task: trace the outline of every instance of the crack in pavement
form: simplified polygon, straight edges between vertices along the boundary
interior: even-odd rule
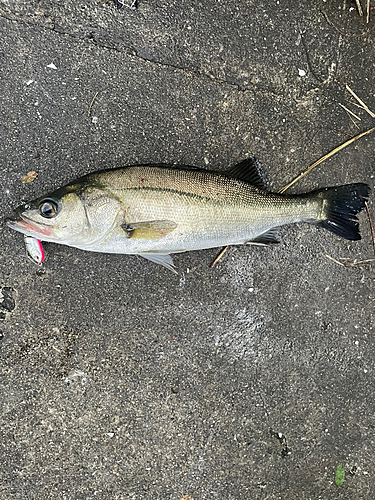
[[[123,48],[105,43],[96,39],[96,33],[92,31],[83,36],[65,30],[64,28],[51,23],[51,25],[46,25],[40,24],[29,19],[25,19],[10,12],[6,12],[2,9],[0,9],[0,18],[6,19],[8,21],[26,24],[33,27],[51,31],[59,35],[64,35],[79,41],[90,43],[98,47],[114,51],[118,53],[124,53],[131,57],[135,58],[140,61],[153,64],[159,67],[170,69],[175,71],[179,71],[188,75],[200,78],[205,78],[218,85],[226,85],[239,92],[244,94],[253,92],[249,89],[244,88],[237,84],[224,79],[218,78],[208,73],[203,73],[196,70],[186,68],[157,60],[146,58],[140,55],[134,47],[124,45]]]

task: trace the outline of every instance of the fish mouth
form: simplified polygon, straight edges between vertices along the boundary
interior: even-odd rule
[[[50,236],[52,232],[52,228],[42,223],[37,223],[21,213],[20,219],[11,219],[7,221],[8,227],[24,234],[32,236]]]

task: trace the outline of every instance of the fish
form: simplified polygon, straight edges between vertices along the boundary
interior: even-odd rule
[[[41,241],[57,243],[92,252],[138,255],[175,271],[171,254],[231,245],[249,245],[270,246],[277,243],[277,228],[287,224],[306,222],[325,229],[347,240],[361,240],[357,215],[364,207],[371,191],[366,183],[356,183],[319,189],[298,195],[275,194],[267,188],[262,167],[256,157],[249,157],[225,172],[216,172],[194,167],[161,164],[128,166],[91,173],[27,204],[22,205],[16,209],[14,217],[6,221],[10,228]]]

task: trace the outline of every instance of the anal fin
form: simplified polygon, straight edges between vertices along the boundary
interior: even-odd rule
[[[273,244],[277,244],[280,242],[276,239],[277,233],[277,229],[273,228],[268,231],[260,235],[254,239],[246,242],[246,244],[250,245],[265,246],[269,246]]]
[[[138,255],[153,262],[161,265],[165,267],[171,271],[176,274],[178,274],[176,270],[175,269],[172,258],[169,254],[149,253],[139,253]]]

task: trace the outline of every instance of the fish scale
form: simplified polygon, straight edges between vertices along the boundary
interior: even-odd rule
[[[184,242],[183,248],[188,249],[208,248],[225,244],[237,244],[246,242],[273,227],[307,219],[315,219],[322,203],[318,200],[313,202],[306,199],[272,194],[238,180],[206,172],[149,167],[131,167],[120,172],[116,179],[114,172],[99,174],[94,180],[100,188],[109,189],[118,198],[128,205],[125,218],[128,221],[173,219],[178,223],[175,234],[168,235],[163,242],[163,250],[175,252],[182,248],[180,243]],[[132,251],[139,250],[136,243]],[[155,242],[151,248],[159,246]]]

